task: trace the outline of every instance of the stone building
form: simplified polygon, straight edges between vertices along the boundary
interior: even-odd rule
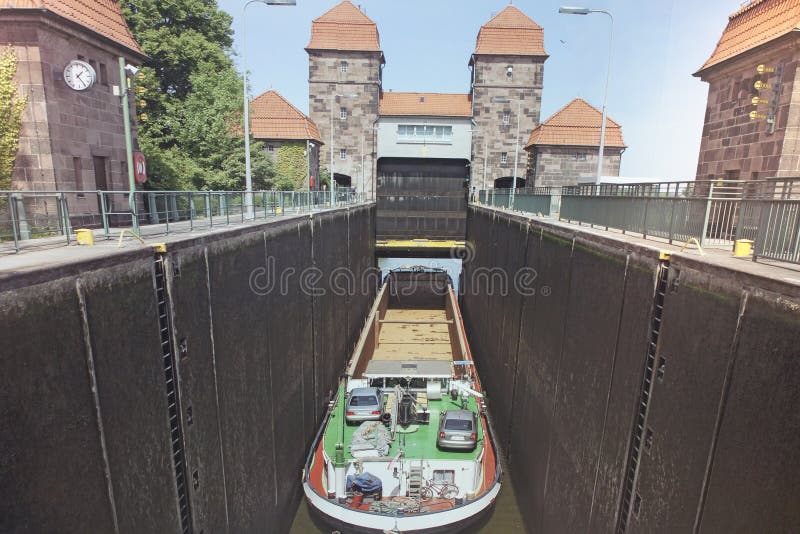
[[[250,122],[251,135],[255,140],[263,142],[265,149],[275,162],[278,172],[286,175],[278,176],[292,180],[295,189],[301,190],[312,189],[317,190],[321,188],[319,171],[320,165],[320,148],[323,144],[317,125],[276,91],[268,90],[251,101]]]
[[[323,139],[329,143],[332,122],[334,133],[334,163],[337,183],[356,187],[371,195],[380,176],[378,147],[382,144],[376,137],[387,133],[385,126],[376,136],[376,123],[383,114],[384,91],[382,85],[382,71],[385,61],[376,24],[349,1],[345,0],[312,22],[311,39],[306,49],[309,56],[309,115],[318,126]],[[457,108],[468,98],[473,126],[470,133],[470,155],[467,162],[471,168],[472,185],[479,187],[509,186],[513,173],[518,111],[520,121],[518,177],[523,184],[526,158],[522,145],[539,121],[543,82],[543,65],[548,56],[544,49],[542,28],[514,6],[507,6],[479,29],[474,50],[468,63],[470,70],[470,93],[432,96],[440,101],[453,98],[453,106]],[[447,122],[448,115],[424,115],[424,120],[431,125]],[[330,166],[329,146],[322,147],[322,165]],[[434,93],[403,93],[419,97]]]
[[[544,63],[548,56],[544,50],[544,29],[514,6],[508,6],[480,28],[469,64],[472,72],[471,91],[473,102],[473,116],[477,130],[473,136],[472,183],[480,189],[496,187],[509,187],[514,173],[515,152],[519,142],[518,175],[518,187],[523,186],[527,159],[521,147],[539,122],[542,95]],[[519,139],[516,139],[518,112],[519,111]],[[484,176],[488,177],[484,184]]]
[[[697,170],[696,179],[753,180],[774,177],[800,176],[800,33],[800,3],[783,0],[754,0],[731,15],[717,46],[707,61],[694,75],[709,84],[709,90]]]
[[[113,95],[113,86],[121,86],[118,58],[134,64],[140,63],[145,56],[129,30],[117,2],[113,0],[2,0],[0,11],[0,48],[11,44],[20,60],[17,76],[21,94],[29,98],[22,119],[19,148],[12,180],[12,188],[19,190],[54,191],[85,190],[128,190],[128,185],[123,118],[120,97]],[[91,65],[96,73],[96,83],[87,89],[79,91],[69,87],[64,78],[65,67],[73,60],[82,60]],[[96,211],[96,198],[71,198],[70,210],[76,213],[82,207],[88,211]]]
[[[322,165],[333,172],[338,185],[354,187],[369,194],[374,190],[375,141],[374,128],[378,118],[384,57],[382,53],[376,24],[349,1],[344,1],[313,21],[310,41],[306,48],[309,58],[309,116],[318,127],[322,138],[329,143],[321,148]],[[329,142],[332,128],[333,143]]]
[[[529,153],[530,165],[527,171],[530,187],[559,186],[573,186],[583,182],[592,182],[596,181],[602,120],[602,113],[582,99],[577,98],[562,108],[536,128],[532,133],[525,149]],[[606,116],[606,126],[603,162],[603,176],[614,177],[619,176],[621,156],[626,147],[623,139],[621,126]]]

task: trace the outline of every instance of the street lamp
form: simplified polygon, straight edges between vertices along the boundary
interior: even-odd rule
[[[355,98],[359,95],[353,94],[337,94],[333,93],[330,98],[330,158],[331,162],[330,171],[330,183],[331,207],[333,207],[335,202],[334,191],[335,188],[334,169],[334,105],[337,98]]]
[[[270,6],[291,6],[296,5],[296,0],[250,0],[244,4],[242,11],[242,52],[244,111],[244,120],[246,183],[246,198],[245,202],[247,211],[247,217],[251,219],[254,217],[252,197],[252,179],[250,145],[249,105],[247,75],[246,50],[246,8],[250,5],[257,2]]]
[[[509,202],[509,208],[513,210],[515,195],[515,191],[517,184],[517,174],[519,150],[519,136],[520,130],[521,108],[522,98],[515,99],[518,103],[517,116],[517,123],[515,145],[515,150],[514,171],[510,197]],[[492,97],[490,102],[497,103],[509,103],[513,101],[506,97]]]
[[[606,10],[589,9],[587,8],[563,6],[559,8],[559,13],[563,14],[582,15],[587,15],[593,13],[601,13],[610,17],[610,36],[609,53],[607,73],[602,111],[601,128],[597,170],[597,183],[600,183],[602,175],[605,139],[607,110],[607,99],[611,68],[613,45],[613,26],[614,20],[612,14]]]

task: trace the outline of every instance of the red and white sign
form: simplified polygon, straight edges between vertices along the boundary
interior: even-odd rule
[[[146,160],[145,155],[141,152],[136,151],[133,155],[134,169],[134,174],[136,183],[141,184],[145,183],[147,180],[146,164]]]

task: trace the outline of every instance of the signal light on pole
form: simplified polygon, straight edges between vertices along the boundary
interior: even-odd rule
[[[773,67],[769,67],[764,64],[759,64],[756,69],[758,74],[771,73],[775,72],[775,68]]]
[[[763,82],[759,80],[754,83],[754,87],[756,90],[767,89],[771,88],[772,86],[771,84],[764,82]]]
[[[758,97],[760,96],[754,96],[751,101],[753,106],[757,106],[760,104],[768,104],[770,100],[763,98]]]
[[[766,119],[766,115],[758,113],[757,111],[751,111],[749,114],[750,120]]]

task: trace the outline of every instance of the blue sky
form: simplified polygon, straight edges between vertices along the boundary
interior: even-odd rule
[[[609,19],[603,14],[584,16],[558,15],[558,6],[564,4],[611,10],[615,17],[613,60],[608,102],[608,116],[621,124],[628,147],[622,159],[622,176],[694,179],[708,85],[691,76],[711,54],[727,22],[727,16],[738,9],[741,0],[595,0],[586,4],[579,0],[520,0],[513,3],[544,28],[546,50],[551,57],[545,62],[542,121],[577,96],[601,107],[607,62]],[[467,65],[479,27],[509,2],[481,0],[353,0],[377,23],[387,64],[384,70],[384,89],[398,91],[469,92],[469,70]],[[297,0],[297,7],[269,7],[256,3],[247,8],[247,61],[253,95],[268,89],[275,88],[305,113],[308,107],[308,63],[304,47],[309,40],[311,21],[339,2],[326,0]],[[221,8],[234,15],[235,51],[242,54],[242,0],[218,0]]]

